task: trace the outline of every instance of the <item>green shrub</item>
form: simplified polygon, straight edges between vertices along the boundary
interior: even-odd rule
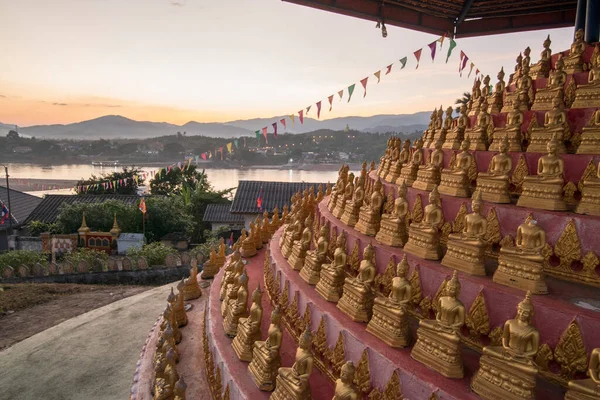
[[[2,270],[8,266],[15,268],[15,269],[21,265],[25,265],[30,267],[37,263],[40,263],[45,266],[48,262],[47,257],[43,254],[35,251],[29,250],[13,250],[15,251],[5,252],[0,254],[0,274]]]
[[[45,223],[41,221],[32,221],[27,226],[31,235],[32,236],[39,237],[41,233],[48,232],[51,234],[55,234],[59,233],[59,229],[57,224],[53,223],[49,224],[50,223]]]
[[[104,265],[108,259],[108,254],[104,252],[93,249],[85,248],[80,248],[76,250],[69,253],[64,256],[64,261],[70,261],[75,267],[82,261],[86,261],[90,269],[95,260],[99,259]]]
[[[160,242],[155,242],[150,244],[146,245],[141,248],[130,248],[127,253],[128,257],[135,259],[139,257],[145,257],[149,265],[165,265],[165,260],[168,254],[177,254],[177,250],[165,245]]]

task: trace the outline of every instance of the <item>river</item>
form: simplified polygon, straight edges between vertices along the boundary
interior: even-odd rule
[[[241,169],[212,169],[206,169],[209,182],[215,189],[220,190],[236,187],[239,180],[254,180],[288,182],[327,182],[336,183],[338,170],[314,170],[255,168]],[[121,169],[121,167],[101,167],[88,164],[62,165],[51,166],[31,164],[16,164],[8,164],[11,183],[15,180],[44,180],[48,184],[60,185],[60,181],[86,179],[93,175],[107,174]],[[52,190],[40,190],[39,184],[27,183],[25,188],[21,189],[29,193],[40,196],[44,194],[66,194],[73,193],[70,189]],[[153,166],[141,166],[140,169],[147,172],[156,171],[159,167]],[[0,181],[0,185],[4,186],[4,182]]]

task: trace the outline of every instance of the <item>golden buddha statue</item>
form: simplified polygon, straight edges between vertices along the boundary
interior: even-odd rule
[[[368,322],[371,317],[374,298],[375,294],[373,284],[376,272],[374,247],[370,244],[363,250],[363,259],[360,264],[357,277],[347,277],[344,282],[343,289],[343,293],[337,305],[338,308],[350,317],[353,321],[360,322]]]
[[[281,225],[290,223],[289,222],[289,208],[287,204],[285,204],[283,208],[283,209],[280,226]]]
[[[242,228],[242,234],[241,238],[242,246],[240,253],[241,253],[242,257],[247,258],[253,257],[257,254],[255,242],[253,235],[255,234],[255,229],[253,220],[250,223],[250,234],[248,235],[246,234],[246,230]]]
[[[468,116],[477,116],[480,111],[482,94],[481,87],[481,81],[479,78],[475,78],[471,94],[472,105],[468,114]]]
[[[173,400],[186,400],[186,396],[187,384],[186,384],[183,376],[181,376],[175,385],[174,394]]]
[[[489,164],[488,172],[479,172],[477,180],[477,190],[481,193],[483,201],[489,201],[495,203],[510,203],[510,177],[509,175],[512,169],[512,158],[507,154],[509,147],[509,141],[507,136],[505,136],[499,143],[499,149],[500,153],[493,156]],[[495,134],[495,140],[498,138]]]
[[[570,48],[569,55],[564,59],[565,71],[568,74],[573,74],[578,73],[583,71],[584,63],[583,55],[586,49],[587,44],[584,40],[584,33],[583,29],[578,29],[575,34],[575,39]]]
[[[201,290],[198,284],[197,277],[198,272],[197,265],[198,264],[194,264],[190,269],[190,273],[189,277],[185,279],[185,283],[183,289],[183,294],[184,300],[191,300],[199,298],[202,295]]]
[[[440,104],[440,108],[436,110],[436,114],[433,121],[434,125],[433,131],[431,131],[427,141],[424,140],[424,148],[431,148],[435,146],[435,144],[438,140],[442,140],[442,144],[444,140],[440,137],[443,135],[445,136],[443,115],[444,113],[442,106]]]
[[[262,231],[262,223],[261,218],[260,216],[255,219],[254,231],[251,235],[253,239],[256,251],[262,249],[263,245],[262,234],[261,229]]]
[[[423,319],[419,321],[419,327],[417,331],[418,338],[411,352],[411,357],[448,378],[463,379],[464,373],[461,352],[459,331],[465,322],[465,308],[461,301],[457,298],[460,293],[460,284],[457,271],[454,271],[452,278],[446,283],[444,295],[439,298],[436,310],[436,320]]]
[[[318,187],[318,190],[316,200],[316,204],[320,203],[323,200],[324,196],[322,184],[321,183]]]
[[[224,267],[224,271],[223,276],[221,281],[220,294],[220,301],[224,300],[226,296],[228,285],[233,284],[233,280],[236,275],[241,275],[243,267],[243,264],[241,260],[240,250],[235,250],[232,254],[229,260]]]
[[[407,240],[406,216],[409,211],[409,205],[406,199],[407,188],[403,181],[402,184],[398,187],[397,196],[394,202],[394,208],[391,214],[383,214],[380,223],[380,229],[375,238],[377,242],[390,246],[397,247],[403,247]]]
[[[546,87],[544,88],[537,89],[535,99],[533,104],[530,110],[547,110],[552,108],[553,100],[555,97],[559,96],[564,100],[564,85],[566,84],[567,76],[566,72],[564,70],[564,62],[560,55],[555,64],[555,70],[551,73]]]
[[[341,218],[341,222],[350,227],[354,227],[358,221],[359,217],[360,209],[362,207],[364,198],[364,184],[365,178],[361,175],[358,179],[357,184],[355,185],[354,192],[352,199],[347,201],[345,207],[343,214]]]
[[[440,172],[443,166],[444,154],[443,149],[442,151],[443,142],[438,140],[435,145],[435,150],[430,153],[428,163],[425,165],[420,165],[418,168],[416,180],[414,181],[412,186],[413,188],[427,191],[431,191],[435,185],[439,185],[441,177]]]
[[[530,58],[531,50],[529,46],[524,49],[523,54],[522,66],[524,67],[525,66],[530,67],[531,56]],[[523,73],[523,69],[522,67],[522,71]]]
[[[277,372],[281,364],[280,351],[283,335],[280,325],[281,318],[280,307],[278,304],[273,310],[271,314],[270,324],[267,335],[266,341],[258,341],[254,342],[251,362],[247,368],[253,380],[259,389],[263,391],[272,391],[275,387]]]
[[[423,132],[423,134],[422,138],[424,143],[424,147],[428,147],[429,145],[432,141],[435,134],[435,120],[437,117],[437,107],[436,110],[435,108],[430,116],[430,121],[428,125],[428,129]]]
[[[373,191],[371,195],[369,204],[366,204],[361,207],[359,215],[359,220],[355,227],[356,230],[367,236],[375,236],[380,227],[381,211],[383,203],[383,189],[381,181],[378,179],[374,184]]]
[[[475,126],[465,132],[465,139],[469,139],[470,146],[469,149],[479,151],[486,151],[488,146],[488,138],[490,137],[494,127],[492,118],[487,111],[488,107],[487,98],[483,97],[481,104],[481,110],[477,114],[477,122]]]
[[[392,142],[392,146],[390,150],[390,154],[387,161],[388,161],[382,174],[382,179],[386,180],[390,180],[395,171],[398,170],[398,165],[400,157],[401,151],[401,147],[402,143],[400,138],[394,138]]]
[[[503,107],[501,112],[510,112],[514,100],[519,99],[519,109],[524,112],[529,110],[533,96],[533,82],[529,74],[529,66],[523,64],[520,78],[516,82],[516,87],[514,91],[509,93],[505,93]]]
[[[530,217],[529,220],[519,226],[517,230],[514,247],[510,246],[504,246],[500,248],[500,254],[498,260],[498,267],[493,276],[493,281],[500,284],[517,288],[523,290],[528,290],[535,294],[547,294],[548,292],[543,272],[544,257],[542,252],[546,244],[546,234],[544,230],[537,225],[537,221]]]
[[[279,210],[277,206],[273,209],[273,216],[271,220],[268,224],[268,230],[269,238],[271,238],[275,233],[279,227],[280,225],[279,214]]]
[[[355,181],[354,183],[355,176],[353,172],[348,175],[348,180],[342,194],[338,195],[336,205],[332,213],[336,218],[340,219],[344,213],[345,207],[347,202],[351,200],[354,193],[354,187]]]
[[[440,105],[440,109],[438,111],[438,115],[436,120],[439,127],[436,132],[431,141],[427,147],[430,148],[435,148],[436,142],[441,141],[443,146],[444,141],[445,143],[447,133],[451,131],[454,119],[452,117],[453,111],[453,107],[451,106],[448,107],[445,112],[445,117],[442,119],[444,113]]]
[[[589,379],[570,380],[568,384],[568,390],[565,397],[565,400],[597,400],[600,396],[600,348],[594,348],[591,353],[588,370]]]
[[[223,321],[223,328],[226,335],[232,338],[236,336],[240,318],[248,316],[247,302],[248,298],[248,277],[245,271],[239,278],[240,285],[234,301],[230,303]]]
[[[392,151],[395,145],[397,138],[393,137],[390,137],[387,142],[386,150],[380,159],[380,162],[377,171],[377,175],[383,179],[388,172],[390,167],[389,164],[391,156]]]
[[[523,58],[522,53],[519,53],[519,54],[516,59],[516,62],[513,74],[512,73],[509,77],[509,85],[512,83],[516,83],[518,80],[520,78],[523,64]]]
[[[424,259],[433,260],[440,260],[442,253],[440,242],[439,229],[443,219],[443,212],[441,206],[440,197],[437,186],[429,193],[429,203],[424,209],[424,214],[422,222],[412,222],[409,227],[408,234],[408,240],[404,247],[404,251]]]
[[[410,161],[404,164],[401,169],[400,176],[396,179],[396,184],[400,184],[403,180],[407,186],[411,186],[417,177],[417,173],[420,165],[422,165],[424,160],[423,145],[423,140],[418,138],[415,142],[415,148],[412,154]]]
[[[454,150],[459,149],[464,137],[465,130],[469,127],[469,119],[467,115],[467,107],[464,103],[460,107],[460,114],[457,119],[457,123],[453,130],[446,134],[444,145],[441,147],[444,149],[452,149]]]
[[[302,236],[304,228],[301,221],[299,217],[295,218],[293,223],[288,225],[286,230],[286,234],[283,240],[283,244],[281,248],[282,254],[286,259],[290,257],[295,242],[300,240]]]
[[[596,45],[590,61],[590,69],[588,75],[588,83],[577,87],[575,95],[575,99],[571,107],[572,108],[595,108],[600,107],[600,43],[597,43]]]
[[[305,227],[302,233],[300,240],[295,241],[292,250],[290,257],[288,259],[289,264],[293,269],[298,271],[301,270],[304,264],[306,253],[309,249],[312,242],[313,232],[313,217],[309,214],[305,221]]]
[[[497,76],[498,80],[494,88],[493,92],[490,96],[490,100],[488,100],[489,106],[489,113],[493,115],[493,114],[497,114],[501,112],[503,105],[503,96],[506,86],[504,79],[505,73],[502,67]]]
[[[531,301],[531,292],[527,292],[525,299],[518,305],[516,318],[505,322],[503,332],[501,346],[485,346],[480,361],[480,366],[471,383],[472,390],[484,399],[493,400],[497,399],[526,400],[531,400],[535,399],[536,376],[538,372],[534,359],[538,351],[540,339],[538,330],[531,325],[534,312],[534,307]]]
[[[238,291],[241,285],[240,280],[241,276],[245,273],[245,268],[243,263],[239,262],[241,266],[236,268],[232,284],[228,285],[227,287],[225,299],[221,305],[221,314],[224,319],[228,310],[236,300]]]
[[[575,210],[576,213],[600,216],[600,162],[595,176],[591,176],[583,181],[583,186],[582,197]],[[597,115],[600,111],[596,111]]]
[[[550,48],[551,42],[549,34],[548,37],[544,40],[543,45],[543,50],[540,55],[540,60],[535,65],[531,67],[530,72],[533,79],[540,79],[547,78],[551,68],[551,58],[552,52]]]
[[[557,142],[557,154],[562,154],[566,153],[566,148],[564,142],[565,137],[569,134],[569,126],[567,122],[567,115],[564,109],[564,105],[561,92],[557,92],[555,97],[552,101],[552,109],[545,113],[544,127],[533,127],[530,136],[530,142],[526,152],[544,152],[547,148],[547,142],[555,135]]]
[[[175,364],[175,355],[173,349],[170,349],[166,354],[164,361],[165,362],[160,365],[165,367],[161,374],[157,372],[153,391],[154,395],[153,400],[169,400],[173,399],[175,386],[179,378]]]
[[[226,247],[225,242],[223,237],[222,236],[219,240],[219,250],[216,256],[215,260],[218,267],[218,269],[222,268],[225,263],[226,259]]]
[[[305,330],[299,339],[299,342],[295,357],[295,362],[291,368],[281,367],[278,371],[275,390],[270,396],[270,400],[310,400],[312,397],[309,383],[309,379],[313,369],[314,361],[312,353],[310,349],[312,344],[312,334],[310,330],[310,325],[307,325]]]
[[[405,254],[403,258],[397,265],[396,270],[396,276],[392,280],[392,285],[390,293],[388,297],[377,297],[374,302],[373,315],[367,327],[367,331],[377,337],[391,347],[405,347],[409,345],[410,341],[410,333],[408,316],[408,312],[412,299],[412,287],[410,282],[407,277],[409,269],[409,265]]]
[[[389,174],[385,175],[385,180],[391,183],[395,183],[399,177],[400,177],[403,165],[409,162],[411,155],[410,144],[411,144],[409,139],[404,139],[406,140],[402,143],[402,147],[399,154],[399,157],[395,164],[391,166]],[[400,145],[401,140],[398,138],[398,145]]]
[[[172,303],[173,311],[174,312],[178,327],[184,327],[188,322],[187,316],[185,308],[183,290],[185,284],[183,278],[177,285],[177,293],[174,303]]]
[[[320,278],[321,267],[323,263],[327,261],[327,254],[329,246],[329,227],[325,225],[321,227],[321,228],[317,245],[315,250],[308,250],[306,254],[304,264],[300,272],[300,277],[311,285],[316,285]]]
[[[472,205],[472,213],[465,216],[464,227],[462,232],[449,234],[447,246],[447,251],[442,261],[442,265],[464,272],[471,275],[486,275],[485,266],[485,259],[486,243],[484,239],[487,227],[487,219],[481,213],[481,208],[483,203],[480,191],[476,191],[473,196]]]
[[[347,263],[346,242],[345,233],[338,235],[336,241],[336,248],[334,253],[332,262],[329,264],[321,264],[320,278],[315,289],[325,300],[332,302],[337,302],[342,295],[345,275],[345,271]]]
[[[270,238],[270,230],[269,215],[268,211],[264,211],[263,214],[261,227],[260,232],[260,236],[263,244],[269,243],[268,242]]]
[[[338,178],[334,188],[328,202],[328,209],[332,214],[337,204],[337,200],[338,196],[343,195],[347,180],[348,176],[348,166],[342,165],[338,173]]]
[[[208,261],[204,262],[201,275],[201,279],[211,279],[218,273],[219,269],[217,262],[217,255],[216,251],[214,247],[212,247],[210,252]]]
[[[457,197],[471,197],[471,181],[469,177],[469,172],[475,161],[473,155],[468,151],[470,147],[470,142],[468,137],[466,137],[461,144],[461,152],[457,154],[453,165],[448,168],[442,169],[441,176],[441,182],[438,189],[441,194]]]
[[[517,206],[557,211],[568,210],[563,197],[563,192],[564,180],[563,176],[564,170],[564,161],[557,153],[558,142],[555,135],[547,144],[548,154],[539,158],[538,162],[537,175],[530,175],[525,177],[522,187],[522,192],[517,203]]]
[[[262,299],[262,293],[260,283],[252,294],[252,304],[247,318],[239,318],[237,328],[237,333],[232,343],[232,346],[237,355],[240,360],[248,362],[252,361],[252,355],[254,343],[261,338],[261,323],[263,312],[261,301]]]
[[[336,381],[335,385],[335,389],[334,396],[332,400],[358,400],[361,398],[357,389],[353,382],[355,375],[355,369],[354,365],[350,360],[341,367],[340,376]]]
[[[522,143],[523,139],[521,131],[524,120],[523,113],[520,109],[520,101],[517,97],[512,104],[512,110],[507,114],[505,127],[495,129],[493,135],[493,139],[487,151],[499,151],[499,144],[502,139],[507,139],[508,143],[508,147],[507,151],[514,152],[522,152]]]

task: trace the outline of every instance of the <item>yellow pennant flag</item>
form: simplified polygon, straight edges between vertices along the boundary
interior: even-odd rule
[[[227,143],[226,147],[227,145],[227,148],[228,152],[231,153],[232,151],[232,142],[228,142],[230,143]]]
[[[374,76],[377,77],[378,81],[376,82],[378,83],[380,82],[380,78],[381,70],[380,70],[376,72],[375,71]]]
[[[296,115],[292,114],[291,113],[290,118],[292,122],[292,124],[295,124],[295,116]]]
[[[343,97],[344,90],[340,90],[338,93],[340,100],[341,101]]]

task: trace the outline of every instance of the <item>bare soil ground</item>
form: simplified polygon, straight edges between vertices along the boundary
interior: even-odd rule
[[[121,299],[143,292],[153,287],[147,286],[116,286],[69,284],[1,284],[0,289],[0,350],[58,324],[66,320]]]

